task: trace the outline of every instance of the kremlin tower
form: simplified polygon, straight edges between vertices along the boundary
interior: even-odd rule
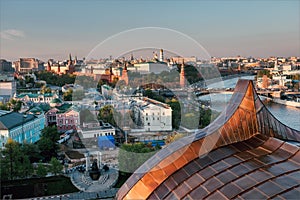
[[[49,71],[51,71],[51,66],[49,60],[47,63],[47,71],[51,72]]]
[[[127,66],[126,62],[125,61],[124,70],[123,68],[121,79],[125,81],[125,82],[127,86],[129,81],[128,79],[128,75],[127,71],[128,73]]]
[[[185,79],[184,64],[184,59],[181,66],[180,79],[180,87],[183,88],[185,87]]]
[[[58,61],[57,73],[60,74],[60,65]]]
[[[162,62],[164,61],[164,58],[163,49],[160,49],[160,54],[159,61]]]

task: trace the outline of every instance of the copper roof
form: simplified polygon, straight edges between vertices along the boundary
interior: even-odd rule
[[[212,123],[207,127],[190,136],[181,139],[169,145],[160,151],[142,165],[125,183],[118,192],[116,199],[196,199],[211,198],[215,199],[234,198],[250,199],[265,198],[300,198],[300,158],[299,147],[289,144],[286,140],[300,141],[300,132],[286,126],[276,119],[267,109],[256,94],[252,81],[246,80],[239,80],[234,93],[225,111]]]

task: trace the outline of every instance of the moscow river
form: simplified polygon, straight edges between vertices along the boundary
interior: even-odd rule
[[[300,109],[298,108],[283,105],[274,103],[267,103],[266,105],[270,112],[278,119],[285,124],[297,130],[300,130]],[[212,109],[219,111],[223,111],[225,108],[226,104],[230,99],[232,94],[212,94],[208,95],[205,95],[200,97],[199,99],[203,100],[207,100],[211,102],[210,106],[211,106]],[[227,80],[226,80],[221,83],[214,83],[207,86],[209,88],[234,88],[239,78],[235,78]],[[247,79],[254,80],[254,76],[245,76],[241,78],[243,79]]]

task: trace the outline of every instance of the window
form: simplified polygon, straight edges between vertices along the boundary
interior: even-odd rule
[[[155,120],[154,116],[153,119],[154,120]]]
[[[157,117],[157,120],[159,120],[159,117]]]
[[[164,111],[163,114],[164,115],[165,115]]]
[[[146,121],[148,121],[148,117],[146,117]]]
[[[146,116],[148,116],[148,113],[146,113]]]
[[[96,137],[96,134],[94,134],[94,137]]]
[[[148,123],[148,126],[150,126],[150,123]]]

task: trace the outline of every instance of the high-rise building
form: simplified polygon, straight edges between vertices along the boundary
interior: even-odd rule
[[[13,72],[14,70],[12,67],[12,63],[7,61],[3,59],[0,59],[0,72]]]
[[[14,62],[15,70],[15,71],[23,73],[29,73],[35,71],[44,70],[44,67],[43,62],[39,61],[38,59],[32,58],[20,58],[19,60]]]

